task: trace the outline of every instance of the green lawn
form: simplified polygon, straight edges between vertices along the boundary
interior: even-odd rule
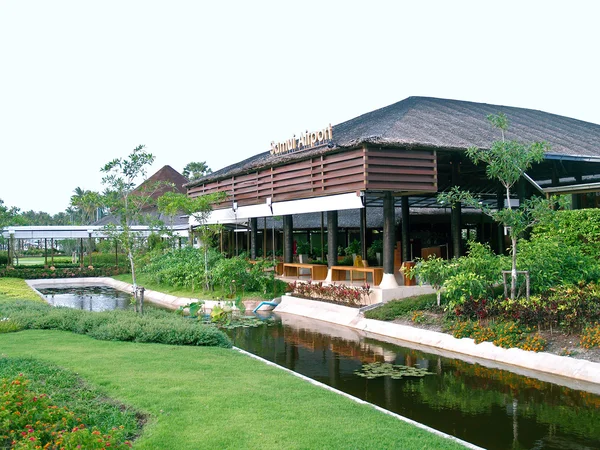
[[[93,340],[86,336],[61,331],[28,330],[19,332],[0,334],[0,355],[16,358],[31,357],[60,366],[77,374],[109,396],[149,415],[149,420],[134,448],[143,449],[258,448],[262,449],[325,448],[359,448],[446,449],[463,448],[459,444],[429,433],[380,412],[367,405],[361,405],[230,349],[210,347],[194,347]],[[0,282],[0,302],[10,302],[19,298],[40,301],[23,280],[2,278]]]
[[[102,388],[110,396],[149,414],[151,418],[134,448],[143,449],[256,448],[264,449],[319,448],[400,448],[404,449],[461,448],[458,444],[431,434],[379,412],[368,406],[357,404],[336,394],[314,386],[285,372],[228,349],[169,346],[165,345],[98,341],[68,332],[31,330],[0,335],[1,354],[14,357],[35,357],[74,371],[93,384]]]

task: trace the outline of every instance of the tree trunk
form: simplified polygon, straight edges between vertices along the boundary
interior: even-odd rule
[[[516,259],[517,253],[517,236],[511,236],[512,246],[512,258],[511,281],[511,300],[514,300],[516,296],[517,270],[517,263]]]

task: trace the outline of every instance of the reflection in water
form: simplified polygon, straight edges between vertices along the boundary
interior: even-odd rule
[[[50,305],[57,306],[61,306],[90,311],[102,311],[118,309],[125,309],[129,307],[131,295],[106,286],[70,286],[72,287],[38,289],[39,292],[43,294]]]
[[[579,449],[600,448],[600,396],[585,391],[572,389],[516,374],[505,370],[493,369],[455,359],[451,359],[365,337],[357,330],[294,316],[282,315],[282,323],[271,327],[241,328],[229,331],[235,345],[295,371],[412,419],[489,449]],[[363,363],[386,362],[428,369],[436,374],[420,378],[404,378],[397,380],[386,377],[370,380],[354,375]]]

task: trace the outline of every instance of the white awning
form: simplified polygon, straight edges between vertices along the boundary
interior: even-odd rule
[[[245,222],[248,218],[254,218],[278,216],[316,212],[321,212],[363,208],[362,199],[359,193],[348,193],[321,197],[316,197],[308,199],[295,200],[279,202],[273,202],[270,206],[266,203],[264,204],[238,207],[234,210],[232,206],[226,209],[221,209],[212,211],[205,224],[221,224]],[[198,222],[190,215],[190,226],[197,226]]]

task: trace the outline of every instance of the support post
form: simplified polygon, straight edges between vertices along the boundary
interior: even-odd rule
[[[451,233],[452,243],[453,257],[457,258],[461,256],[462,250],[461,218],[461,203],[456,203],[452,205],[451,212]],[[452,169],[452,186],[459,186],[460,169],[460,163],[459,158],[454,158],[451,165]]]
[[[410,222],[409,197],[403,196],[401,199],[401,216],[402,214],[401,231],[402,261],[403,262],[411,260],[410,253]]]
[[[47,238],[44,238],[44,268],[47,268],[48,266],[47,261],[48,263],[47,252]]]
[[[327,227],[328,263],[328,273],[326,281],[332,282],[332,275],[331,266],[337,265],[338,253],[337,249],[338,245],[338,211],[327,211]]]
[[[321,212],[321,261],[325,261],[325,252],[324,243],[325,245],[324,238],[324,214],[325,213]]]
[[[382,289],[388,289],[398,287],[394,272],[394,254],[395,232],[395,216],[394,199],[391,192],[385,192],[383,200],[383,277],[379,287]]]
[[[54,238],[51,238],[51,266],[54,266]]]
[[[361,257],[363,261],[367,261],[367,253],[366,230],[366,207],[360,208],[360,231],[361,253]]]
[[[289,215],[285,215],[283,218],[284,245],[284,263],[293,263],[293,216]]]
[[[80,238],[80,269],[84,268],[83,267],[84,262],[83,261],[83,238]]]
[[[250,256],[251,260],[256,260],[257,256],[257,218],[251,218],[249,223],[250,227]]]

